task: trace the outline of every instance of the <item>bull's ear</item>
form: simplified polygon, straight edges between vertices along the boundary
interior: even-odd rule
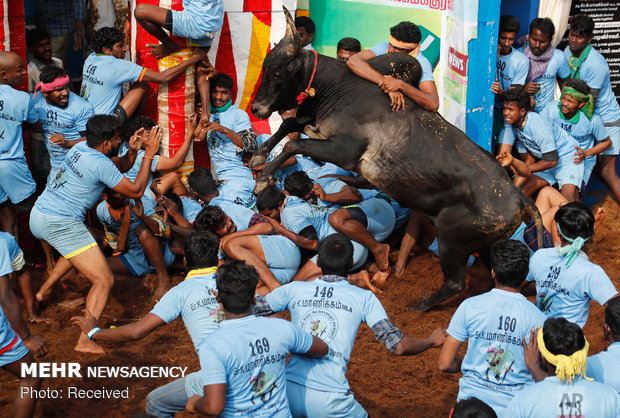
[[[297,55],[301,47],[301,41],[298,33],[296,29],[294,20],[291,15],[287,8],[283,6],[285,16],[287,23],[287,27],[285,36],[281,42],[285,48],[286,52],[288,56],[293,57]]]
[[[288,62],[287,66],[287,70],[292,76],[296,75],[303,65],[303,61],[300,57],[295,57]]]

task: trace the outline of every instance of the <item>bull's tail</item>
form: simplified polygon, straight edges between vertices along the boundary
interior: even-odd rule
[[[522,193],[519,193],[521,201],[522,209],[522,219],[523,215],[527,214],[533,217],[536,225],[538,248],[543,249],[543,243],[544,227],[541,214],[537,208],[531,200]]]

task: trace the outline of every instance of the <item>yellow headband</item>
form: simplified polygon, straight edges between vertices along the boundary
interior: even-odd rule
[[[409,55],[415,58],[419,53],[420,51],[420,43],[408,43],[398,40],[392,36],[390,36],[389,39],[389,43],[394,47],[403,50],[410,50]]]
[[[571,383],[576,376],[581,376],[588,380],[594,380],[586,377],[586,361],[589,344],[584,335],[585,344],[583,348],[568,356],[562,354],[556,355],[553,354],[546,349],[543,336],[543,327],[538,330],[537,336],[538,348],[545,360],[556,367],[556,376],[563,382]]]

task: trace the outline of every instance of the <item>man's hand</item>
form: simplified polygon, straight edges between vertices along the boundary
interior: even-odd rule
[[[84,334],[86,334],[93,329],[99,327],[99,323],[97,319],[92,315],[88,309],[83,309],[84,316],[76,316],[71,318],[74,325],[78,325]]]
[[[146,131],[144,128],[140,128],[130,137],[128,145],[130,150],[135,152],[139,151],[142,147],[143,143],[143,139],[144,139],[146,135]]]
[[[402,85],[403,81],[388,75],[384,75],[384,77],[382,81],[379,85],[380,88],[386,93],[394,92],[399,91]]]
[[[499,154],[496,157],[497,161],[501,164],[502,167],[506,167],[511,165],[513,161],[514,158],[512,154],[504,152]]]
[[[35,357],[40,357],[46,355],[48,351],[48,343],[42,338],[38,336],[32,334],[24,340],[22,340],[25,346],[33,353]]]
[[[503,92],[500,87],[500,84],[498,80],[497,80],[493,82],[491,87],[491,91],[497,95],[499,95],[503,93]]]
[[[171,200],[165,196],[163,196],[159,199],[159,203],[172,218],[175,219],[179,216],[181,216],[178,211],[178,209],[175,203]]]
[[[83,45],[83,33],[80,31],[76,31],[75,35],[74,36],[74,44],[73,49],[76,51],[78,51],[82,49]]]
[[[192,56],[196,57],[200,61],[207,59],[208,59],[207,52],[208,52],[208,48],[195,47],[192,52]]]
[[[210,122],[205,125],[205,130],[210,131],[212,130],[218,132],[223,133],[225,134],[227,130],[228,129],[218,123],[214,122]]]
[[[441,328],[436,328],[431,334],[428,338],[428,339],[432,345],[433,348],[436,348],[442,346],[448,335],[445,329]]]
[[[574,155],[575,155],[574,162],[576,164],[581,164],[586,157],[587,159],[587,154],[585,150],[578,146],[574,146],[577,151]]]
[[[159,189],[159,185],[160,185],[162,180],[161,177],[159,177],[153,179],[151,185],[150,184],[150,189],[153,193],[155,195],[155,199],[158,200],[160,199],[162,195]]]
[[[145,156],[152,158],[156,155],[159,150],[160,143],[162,138],[162,130],[160,126],[156,126],[150,129],[148,136],[148,140],[146,141]]]
[[[325,200],[326,196],[326,194],[324,190],[320,184],[319,183],[315,183],[313,187],[313,191],[317,198],[322,199],[320,200]]]
[[[144,216],[144,208],[141,199],[136,199],[134,205],[131,201],[129,202],[131,210],[136,216],[136,217],[141,218]]]
[[[203,111],[194,133],[195,137],[195,141],[198,142],[202,141],[206,138],[208,131],[207,127],[209,124],[210,115],[206,112]]]
[[[195,408],[196,405],[201,396],[200,396],[196,394],[192,396],[191,396],[188,401],[185,410],[192,413],[196,413],[197,412]]]
[[[548,376],[547,372],[543,370],[540,361],[540,353],[538,348],[537,333],[541,328],[540,326],[531,330],[529,344],[526,344],[525,338],[522,339],[522,343],[524,350],[524,357],[526,365],[530,372],[535,382],[539,382]]]
[[[396,92],[389,92],[388,94],[391,100],[391,104],[390,104],[392,111],[396,112],[402,109],[405,109],[405,99],[403,94],[399,91],[394,91]]]
[[[64,137],[64,135],[57,133],[50,135],[50,142],[61,147],[62,148],[70,148],[66,141]]]
[[[198,124],[198,118],[196,114],[193,115],[193,116],[187,119],[185,127],[186,136],[190,138],[195,136],[195,134]]]
[[[540,89],[541,88],[540,83],[534,82],[533,81],[528,83],[524,86],[524,91],[529,94],[533,94],[538,92]]]

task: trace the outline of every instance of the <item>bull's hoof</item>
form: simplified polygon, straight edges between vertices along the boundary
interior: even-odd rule
[[[265,190],[269,185],[269,181],[268,179],[266,180],[257,180],[256,183],[254,190],[254,195],[258,196],[261,192]]]
[[[249,168],[254,168],[259,166],[265,163],[267,158],[265,155],[255,154],[254,154],[249,164]]]
[[[425,312],[431,309],[434,305],[429,304],[427,301],[420,301],[422,302],[412,304],[408,306],[408,309],[414,311],[421,312]]]

